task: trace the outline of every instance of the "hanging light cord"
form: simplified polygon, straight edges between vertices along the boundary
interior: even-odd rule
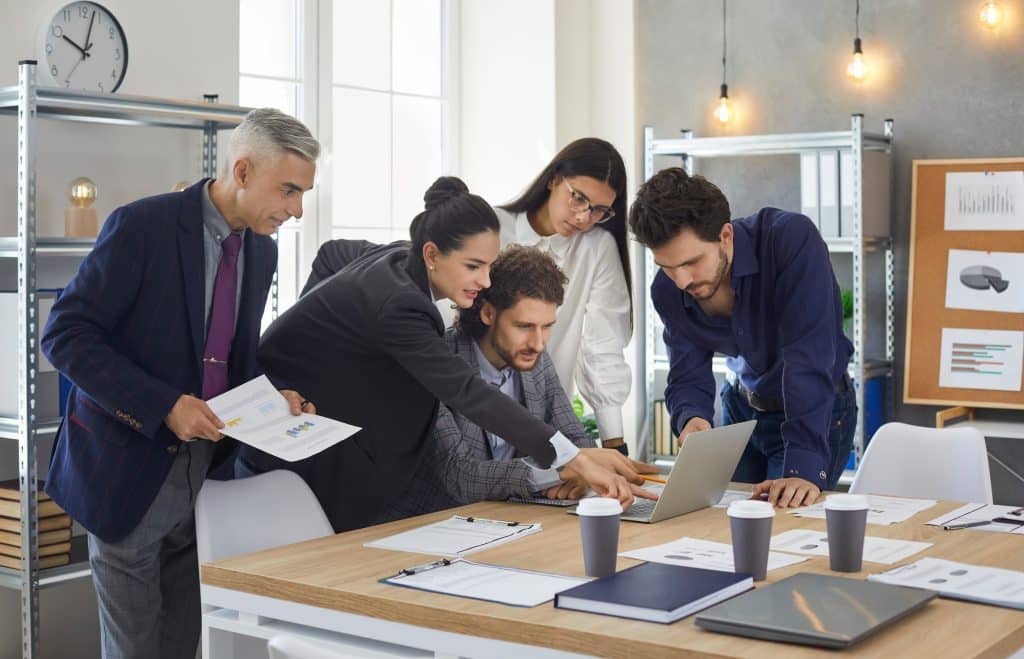
[[[722,30],[723,34],[723,40],[722,63],[723,75],[722,84],[726,85],[726,60],[727,44],[726,21],[726,4],[727,0],[722,0],[723,16],[723,26]]]
[[[860,4],[860,0],[856,0],[855,21],[855,38],[859,40],[859,22]]]

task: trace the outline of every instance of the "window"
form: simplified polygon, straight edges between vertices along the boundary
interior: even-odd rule
[[[316,131],[305,101],[304,71],[303,0],[239,0],[239,104],[248,107],[273,107],[304,121],[315,135]],[[304,198],[304,218],[288,221],[278,232],[279,261],[278,266],[278,307],[281,312],[294,302],[304,281],[307,268],[303,262],[303,233],[315,232],[316,190]],[[268,300],[268,311],[264,317],[264,327],[271,319],[272,300]]]
[[[439,176],[450,170],[449,85],[447,46],[450,33],[446,0],[395,0],[376,2],[361,0],[334,0],[331,4],[330,47],[321,51],[331,73],[328,80],[320,79],[321,99],[329,98],[331,145],[330,236],[385,242],[408,238],[408,224],[423,208],[423,192]]]

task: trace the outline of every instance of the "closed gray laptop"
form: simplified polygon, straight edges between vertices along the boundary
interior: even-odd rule
[[[719,604],[700,613],[694,621],[697,626],[713,631],[760,639],[832,648],[845,648],[920,609],[937,596],[935,592],[820,574],[800,573]]]
[[[716,504],[724,493],[756,424],[754,420],[689,434],[680,449],[666,483],[659,492],[660,498],[656,501],[637,498],[634,503],[622,516],[621,520],[648,523],[652,523],[675,517]]]

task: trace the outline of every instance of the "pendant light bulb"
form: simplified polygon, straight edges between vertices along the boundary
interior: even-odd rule
[[[867,66],[863,54],[860,37],[854,39],[854,49],[853,56],[847,68],[847,74],[850,79],[856,82],[863,82],[867,76]]]
[[[721,96],[714,112],[715,119],[725,126],[732,118],[732,109],[727,92],[727,85],[723,84],[721,87]]]
[[[1003,18],[1003,11],[997,0],[988,0],[983,4],[979,13],[979,18],[983,26],[994,31],[1002,22]]]

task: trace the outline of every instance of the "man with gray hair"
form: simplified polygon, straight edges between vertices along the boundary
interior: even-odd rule
[[[45,355],[73,384],[54,447],[45,491],[88,531],[89,557],[99,605],[103,657],[194,657],[200,634],[200,605],[193,506],[206,474],[233,458],[234,443],[219,432],[224,426],[205,401],[260,374],[255,358],[262,315],[277,263],[277,248],[270,235],[291,217],[302,217],[302,195],[313,187],[319,145],[302,123],[274,109],[252,110],[230,137],[228,163],[219,178],[203,180],[183,191],[145,198],[115,210],[107,219],[93,249],[54,306],[41,342]],[[316,409],[296,392],[284,390],[293,414]]]

